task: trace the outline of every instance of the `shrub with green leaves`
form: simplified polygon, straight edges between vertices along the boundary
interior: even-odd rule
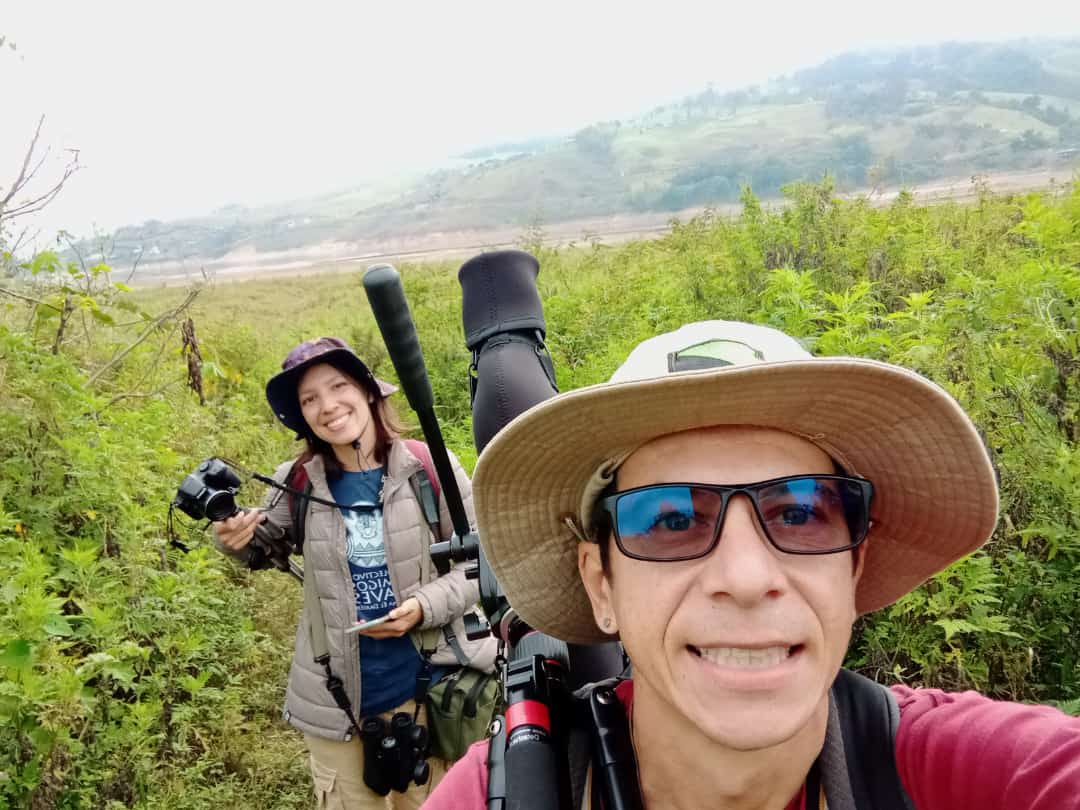
[[[0,805],[19,807],[302,807],[311,801],[301,737],[279,719],[300,598],[296,584],[281,574],[240,572],[196,534],[184,536],[188,554],[168,546],[164,511],[181,479],[208,455],[220,454],[264,473],[299,449],[265,405],[263,386],[289,348],[302,339],[331,334],[347,338],[380,376],[395,377],[356,273],[271,279],[207,288],[196,298],[183,290],[129,291],[107,284],[107,271],[72,280],[46,258],[24,293],[57,314],[35,318],[20,299],[0,309],[0,687]],[[977,688],[996,697],[1057,703],[1070,711],[1080,710],[1080,372],[1080,183],[1045,194],[997,197],[980,188],[973,204],[921,205],[908,193],[881,207],[836,197],[828,181],[790,187],[786,206],[770,211],[744,190],[742,215],[730,220],[711,213],[674,225],[664,238],[611,247],[544,248],[531,233],[541,264],[539,283],[561,390],[604,381],[639,340],[693,319],[725,318],[758,320],[791,332],[819,354],[856,354],[909,366],[952,391],[979,424],[1001,474],[1002,514],[991,543],[892,606],[860,620],[847,664],[882,679],[954,689]],[[475,463],[456,263],[400,267],[426,361],[445,438],[469,469]],[[151,315],[184,305],[199,333],[205,404],[184,387],[187,368],[174,322]],[[69,312],[64,340],[55,339],[65,300],[85,295],[95,303]],[[241,501],[254,504],[262,493],[245,486]]]

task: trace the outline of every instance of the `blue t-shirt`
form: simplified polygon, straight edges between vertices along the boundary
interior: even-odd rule
[[[343,506],[364,506],[360,509],[342,508],[347,534],[347,557],[354,588],[357,620],[363,621],[381,617],[397,606],[388,570],[383,535],[382,511],[379,496],[383,473],[382,468],[360,471],[344,471],[341,478],[328,484],[336,503]],[[362,692],[360,714],[365,717],[395,708],[414,696],[417,676],[422,666],[422,659],[408,634],[397,638],[375,639],[360,634],[361,684]]]

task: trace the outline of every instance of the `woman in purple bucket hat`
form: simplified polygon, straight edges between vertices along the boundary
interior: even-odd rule
[[[294,347],[266,388],[267,399],[277,418],[307,445],[298,458],[281,463],[274,476],[280,483],[296,482],[296,471],[304,470],[314,498],[338,504],[339,509],[310,500],[294,521],[289,499],[275,489],[262,507],[213,524],[219,548],[244,560],[257,525],[266,522],[271,530],[290,533],[302,519],[305,587],[314,587],[318,599],[305,597],[306,605],[319,604],[331,672],[341,679],[356,722],[378,716],[388,723],[393,714],[404,711],[424,723],[424,710],[417,713],[414,698],[427,650],[435,681],[449,667],[464,665],[491,672],[494,660],[494,638],[470,642],[464,631],[463,616],[474,609],[479,596],[476,580],[467,580],[461,567],[439,577],[430,559],[429,546],[436,539],[411,483],[418,472],[432,465],[425,444],[403,439],[401,424],[388,398],[397,387],[376,377],[343,339],[323,336]],[[319,807],[362,808],[417,808],[446,771],[447,763],[431,757],[428,783],[384,796],[367,786],[377,774],[365,774],[363,746],[352,722],[327,688],[327,669],[314,661],[308,606],[300,617],[283,714],[285,720],[304,734]],[[450,457],[470,522],[474,521],[470,481],[457,459]],[[451,518],[440,494],[437,526],[451,532]],[[357,628],[375,618],[384,621],[364,629]]]

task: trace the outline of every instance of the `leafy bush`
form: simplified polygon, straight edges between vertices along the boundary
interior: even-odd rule
[[[301,738],[278,720],[300,592],[286,576],[240,572],[197,539],[187,555],[169,547],[164,536],[165,507],[183,476],[208,454],[220,453],[264,472],[296,449],[265,406],[263,387],[290,346],[307,337],[333,333],[348,338],[382,376],[394,376],[355,274],[275,279],[207,289],[189,308],[202,346],[205,406],[187,390],[179,338],[165,322],[135,347],[104,319],[79,319],[77,337],[55,342],[56,321],[29,319],[21,301],[0,312],[0,673],[0,804],[18,807],[301,807],[310,803]],[[908,365],[948,388],[976,419],[1001,471],[1002,517],[992,543],[886,610],[860,620],[848,664],[884,679],[951,688],[976,687],[994,696],[1054,702],[1075,711],[1080,701],[1080,513],[1080,329],[1080,185],[1043,195],[995,197],[978,188],[974,204],[922,206],[906,193],[884,208],[837,199],[828,183],[790,185],[785,207],[768,211],[746,190],[736,220],[711,213],[674,225],[666,237],[610,248],[542,249],[539,283],[561,390],[604,381],[638,340],[692,319],[751,318],[791,331],[822,354],[853,353]],[[448,443],[470,468],[474,464],[457,266],[444,263],[401,267]],[[106,313],[163,311],[188,295],[185,291],[155,290],[105,297],[88,292]]]

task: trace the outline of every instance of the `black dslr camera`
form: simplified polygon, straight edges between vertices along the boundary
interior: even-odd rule
[[[222,521],[237,514],[242,510],[236,505],[235,496],[241,484],[241,477],[225,462],[217,457],[204,460],[196,470],[185,478],[171,504],[195,520]],[[257,526],[252,540],[245,549],[246,557],[245,561],[250,568],[257,570],[273,567],[289,572],[289,556],[294,551],[286,533],[263,522]]]
[[[235,495],[241,484],[241,478],[224,462],[218,458],[211,458],[202,462],[194,472],[186,477],[177,492],[172,504],[195,520],[207,519],[211,521],[220,521],[231,517],[240,511],[235,503]]]
[[[378,795],[385,796],[392,790],[404,793],[408,789],[411,781],[420,786],[427,782],[430,774],[430,767],[426,760],[429,742],[428,730],[424,726],[416,724],[407,712],[397,712],[392,717],[388,726],[382,718],[377,716],[364,719],[361,723],[361,729],[364,763],[363,778],[366,785]]]

